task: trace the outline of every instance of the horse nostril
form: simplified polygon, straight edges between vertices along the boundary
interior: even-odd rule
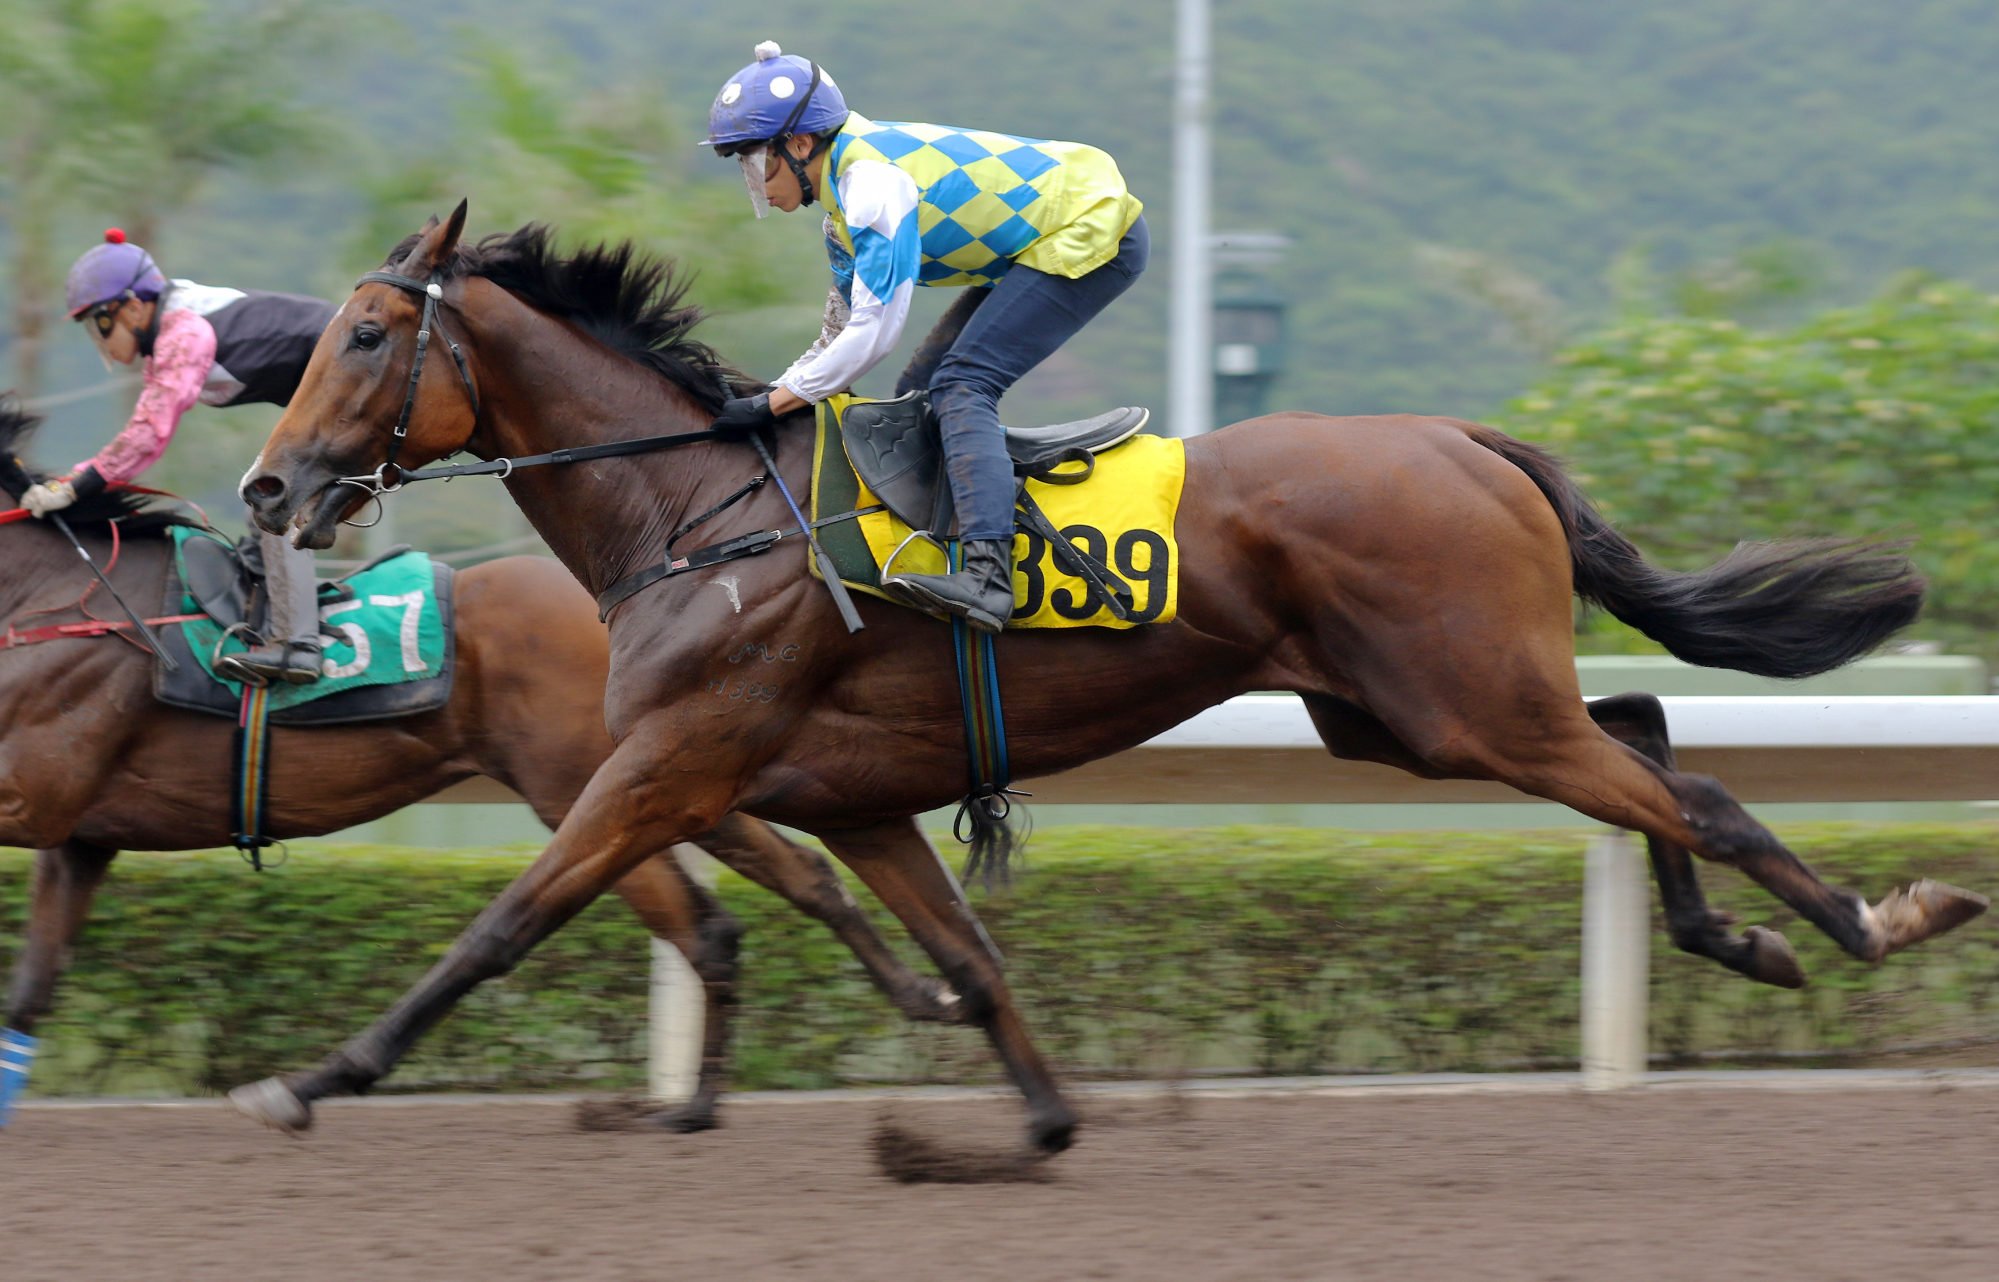
[[[269,473],[249,480],[244,489],[245,497],[266,503],[273,502],[283,497],[285,490],[285,482],[280,478]]]

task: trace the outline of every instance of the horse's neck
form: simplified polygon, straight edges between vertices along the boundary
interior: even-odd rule
[[[698,508],[696,502],[722,484],[715,446],[703,443],[662,451],[519,470],[505,481],[516,502],[555,555],[594,594],[659,557],[667,535]],[[503,344],[501,353],[509,379],[533,390],[496,396],[484,451],[497,457],[538,454],[557,449],[704,429],[710,420],[706,412],[660,376],[544,321],[532,340]]]

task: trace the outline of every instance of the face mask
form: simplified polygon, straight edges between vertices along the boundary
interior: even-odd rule
[[[765,192],[768,157],[768,147],[759,147],[741,154],[738,158],[755,216],[760,220],[766,217],[771,209]]]

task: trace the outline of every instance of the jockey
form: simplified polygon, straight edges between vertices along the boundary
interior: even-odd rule
[[[1146,265],[1150,243],[1139,200],[1130,194],[1113,158],[1095,147],[934,125],[878,123],[849,110],[838,86],[821,68],[766,41],[755,48],[756,61],[729,78],[712,105],[705,145],[740,161],[757,217],[822,201],[835,286],[820,339],[781,375],[770,393],[730,400],[714,423],[724,430],[752,430],[851,385],[892,351],[905,325],[914,286],[969,286],[991,291],[936,368],[928,389],[938,419],[964,554],[963,569],[953,574],[895,576],[884,583],[920,607],[960,616],[979,631],[998,632],[1012,612],[1013,473],[997,411],[998,398],[1130,286]]]
[[[162,456],[184,413],[198,401],[215,407],[252,403],[287,404],[298,386],[318,338],[336,310],[330,303],[302,296],[211,287],[186,280],[167,280],[145,250],[114,229],[71,267],[65,289],[70,318],[83,324],[107,366],[143,361],[144,385],[128,424],[106,447],[68,473],[31,488],[22,504],[38,518],[102,491],[111,482],[130,482]],[[279,535],[260,534],[269,601],[266,643],[225,659],[237,677],[305,684],[320,677],[321,644],[312,553]]]

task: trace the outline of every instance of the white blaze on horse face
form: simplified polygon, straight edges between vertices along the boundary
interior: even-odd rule
[[[720,587],[725,591],[729,598],[735,613],[740,614],[742,610],[742,606],[739,588],[739,579],[735,576],[728,576],[714,581],[716,585]]]
[[[237,492],[238,498],[248,503],[247,488],[251,478],[261,470],[263,465],[263,458],[261,450],[239,481]]]

